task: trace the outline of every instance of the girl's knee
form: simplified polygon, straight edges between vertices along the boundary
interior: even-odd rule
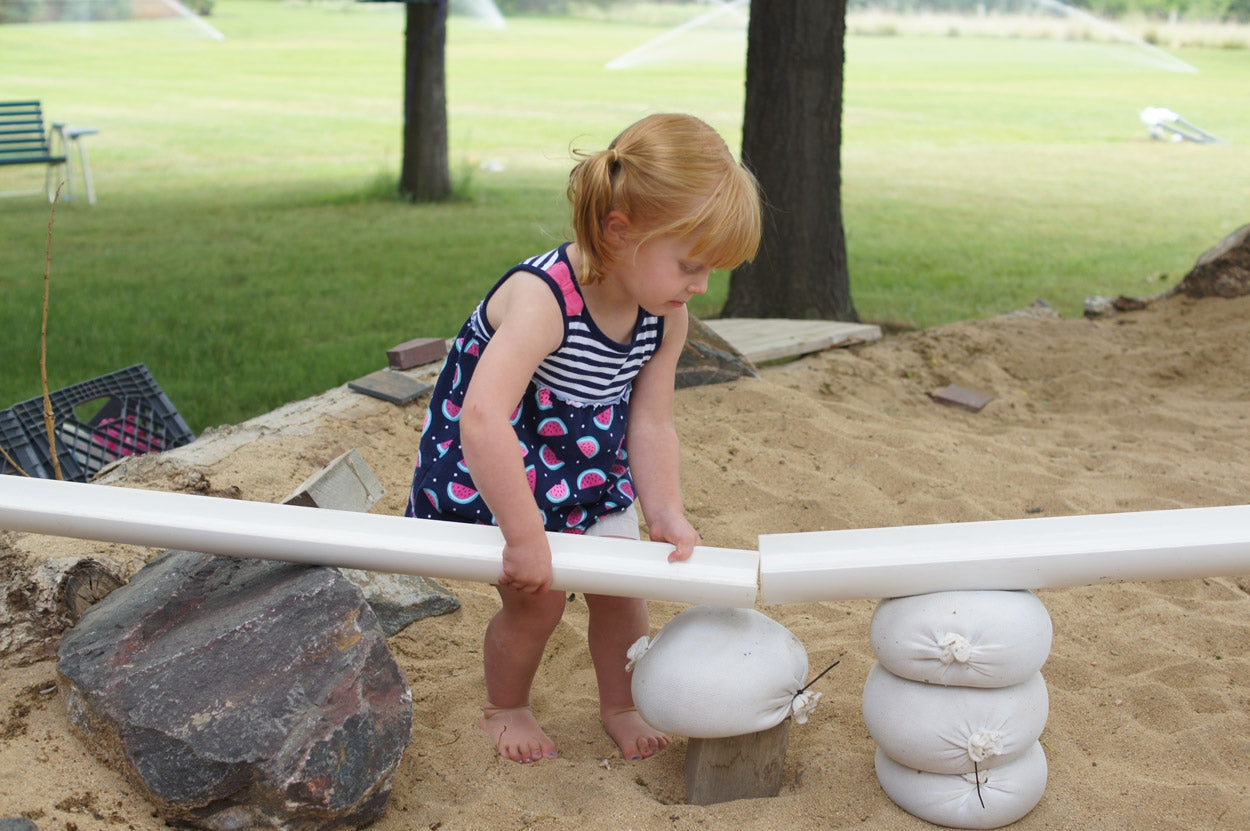
[[[562,618],[567,602],[563,591],[549,591],[534,595],[501,587],[499,591],[503,605],[501,613],[510,620],[511,625],[523,626],[534,632],[550,634]]]
[[[649,631],[649,614],[646,601],[638,598],[619,597],[585,594],[589,615],[589,622],[592,632],[599,632],[608,629],[613,630],[619,637],[637,637]]]
[[[584,596],[589,610],[592,614],[598,612],[603,612],[619,614],[624,613],[636,614],[640,612],[645,613],[647,608],[646,601],[640,598],[623,597],[607,595],[585,594]]]

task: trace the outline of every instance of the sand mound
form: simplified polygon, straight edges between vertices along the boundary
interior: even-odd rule
[[[1095,320],[1010,316],[941,327],[763,369],[763,378],[680,391],[678,421],[688,510],[709,545],[752,549],[762,533],[1244,504],[1250,479],[1250,298],[1193,300],[1175,297],[1140,311]],[[482,694],[481,637],[498,601],[489,585],[449,582],[464,603],[460,612],[414,624],[390,642],[413,687],[415,730],[387,815],[375,828],[827,828],[851,825],[895,829],[931,827],[896,808],[878,787],[859,700],[872,657],[867,636],[873,601],[797,604],[764,609],[803,640],[815,669],[843,661],[817,685],[826,697],[807,724],[793,729],[781,796],[705,807],[683,805],[683,739],[649,762],[624,763],[598,724],[593,672],[585,646],[586,605],[575,599],[551,643],[535,690],[535,710],[562,750],[560,760],[526,767],[501,761],[475,726]],[[1102,586],[1041,592],[1055,625],[1055,644],[1043,672],[1051,694],[1050,720],[1042,737],[1051,769],[1046,796],[1018,828],[1246,828],[1250,821],[1250,577],[1219,576],[1201,580]],[[337,390],[174,453],[129,461],[120,472],[128,485],[278,500],[339,453],[357,447],[389,491],[375,512],[402,510],[424,404],[403,408]],[[162,828],[145,800],[119,776],[93,760],[67,729],[62,702],[50,691],[56,665],[46,660],[0,672],[6,710],[0,713],[0,816],[26,814],[45,828]],[[154,552],[13,534],[0,536],[0,557],[97,554],[136,566]],[[979,414],[936,403],[930,394],[951,383],[994,396]],[[683,607],[659,602],[651,607],[654,628]]]

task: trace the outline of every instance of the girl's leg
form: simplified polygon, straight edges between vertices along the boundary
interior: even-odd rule
[[[548,640],[562,616],[566,601],[563,591],[548,591],[535,595],[498,586],[503,606],[487,627],[484,645],[484,657],[487,697],[480,726],[495,743],[502,757],[519,762],[530,762],[557,756],[555,745],[537,724],[530,707],[530,690]]]
[[[601,717],[606,730],[618,745],[624,759],[638,760],[652,756],[670,743],[668,737],[645,723],[635,708],[632,696],[630,674],[625,670],[627,649],[639,638],[649,634],[649,619],[645,601],[640,599],[586,594],[589,612],[588,641],[600,693]]]

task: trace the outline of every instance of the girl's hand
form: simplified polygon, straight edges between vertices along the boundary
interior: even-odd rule
[[[679,465],[681,454],[673,418],[675,369],[686,338],[688,319],[685,309],[667,315],[662,346],[635,379],[630,404],[630,418],[625,441],[634,485],[652,541],[670,542],[676,549],[668,555],[669,562],[686,561],[701,542],[699,534],[684,515],[680,487]]]
[[[658,525],[649,525],[650,536],[653,541],[666,542],[675,546],[675,550],[668,555],[668,562],[674,562],[683,561],[689,559],[695,546],[700,545],[702,541],[699,533],[684,516],[679,514],[670,520]]]
[[[506,543],[503,550],[503,568],[497,585],[532,594],[538,594],[550,588],[552,579],[552,569],[550,549],[545,537],[520,546]]]

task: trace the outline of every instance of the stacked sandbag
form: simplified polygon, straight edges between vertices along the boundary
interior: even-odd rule
[[[876,661],[864,686],[863,707],[865,722],[877,746],[876,769],[881,787],[899,807],[929,822],[955,828],[996,829],[1019,820],[1039,802],[1046,785],[1047,765],[1039,739],[1048,717],[1048,694],[1040,670],[1049,654],[1053,632],[1050,618],[1037,596],[1025,591],[953,591],[884,600],[877,607],[869,630]]]
[[[640,638],[628,652],[633,699],[640,714],[655,729],[691,738],[707,739],[746,735],[771,729],[792,715],[802,725],[822,694],[802,692],[808,670],[807,654],[801,642],[785,627],[756,610],[699,604],[680,612],[652,638]]]

